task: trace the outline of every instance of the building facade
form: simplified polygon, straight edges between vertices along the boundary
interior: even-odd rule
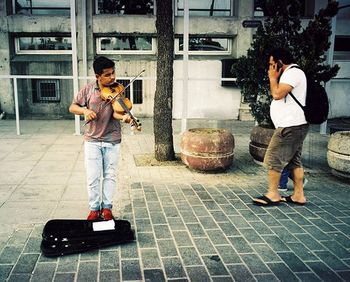
[[[21,118],[73,118],[68,109],[74,95],[73,76],[70,0],[2,0],[0,4],[0,81],[0,110],[6,112],[10,117],[15,115],[15,90],[18,94],[19,114]],[[184,22],[184,0],[173,0],[174,18],[174,71],[173,118],[183,118],[184,98],[187,104],[187,118],[240,119],[250,119],[248,106],[243,101],[239,90],[232,81],[221,80],[224,78],[231,78],[230,69],[234,59],[246,54],[256,28],[254,21],[261,20],[264,12],[255,0],[189,0],[189,29],[188,91],[183,93],[183,44]],[[115,61],[118,80],[126,85],[135,76],[144,69],[143,78],[135,81],[126,94],[134,104],[133,113],[140,117],[153,117],[153,103],[156,84],[157,38],[155,23],[157,11],[156,0],[75,0],[75,16],[77,45],[76,50],[78,65],[79,87],[94,78],[92,63],[95,57],[99,55],[107,56]],[[350,8],[340,10],[335,23],[335,41],[332,63],[337,63],[341,68],[336,78],[331,81],[329,95],[331,107],[330,117],[349,116],[350,102],[348,90],[350,86]],[[327,4],[327,0],[305,0],[303,10],[305,23],[316,12]],[[350,4],[350,0],[339,1],[341,7]]]

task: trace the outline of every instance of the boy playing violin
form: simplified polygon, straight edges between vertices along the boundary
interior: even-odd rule
[[[112,208],[113,198],[116,187],[116,173],[120,147],[121,137],[121,129],[120,120],[126,123],[130,123],[131,119],[129,115],[125,114],[119,114],[113,111],[112,105],[104,106],[107,101],[103,100],[101,96],[101,89],[115,83],[115,63],[111,60],[102,56],[96,58],[93,63],[93,67],[96,77],[96,81],[90,83],[80,90],[73,100],[69,108],[70,112],[77,115],[83,115],[87,122],[84,133],[84,142],[85,164],[89,206],[90,212],[86,220],[98,220],[101,215],[104,220],[109,220],[113,219]],[[99,188],[102,183],[102,189]]]

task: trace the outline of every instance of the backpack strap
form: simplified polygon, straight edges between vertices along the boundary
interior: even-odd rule
[[[289,93],[296,103],[300,106],[303,111],[305,107],[301,104],[297,98],[291,93],[293,92],[289,92]],[[293,65],[295,66],[291,66],[290,69],[292,68],[296,68],[301,69],[298,65]]]
[[[290,91],[289,93],[291,96],[300,107],[304,110],[304,107],[298,100]]]

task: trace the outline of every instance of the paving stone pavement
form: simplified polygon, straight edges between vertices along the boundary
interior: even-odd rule
[[[249,133],[254,123],[236,121],[190,120],[188,127],[228,128],[235,137],[235,157],[233,166],[224,173],[201,173],[190,170],[183,165],[165,166],[136,166],[133,158],[139,154],[153,153],[154,145],[151,119],[143,119],[143,132],[135,135],[130,134],[129,128],[123,127],[124,134],[119,165],[118,186],[113,209],[114,214],[131,222],[137,238],[134,243],[56,258],[46,258],[40,253],[41,232],[46,221],[55,218],[85,218],[88,212],[83,161],[82,137],[74,135],[74,121],[25,120],[20,122],[22,135],[16,136],[15,120],[0,120],[0,281],[194,281],[350,281],[350,232],[349,183],[332,176],[326,162],[326,149],[329,136],[319,134],[316,127],[309,134],[305,142],[303,156],[308,183],[305,189],[308,204],[304,206],[283,204],[273,207],[263,208],[252,205],[251,198],[265,192],[267,182],[265,168],[253,162],[248,151]],[[180,152],[180,121],[173,122],[175,151]]]

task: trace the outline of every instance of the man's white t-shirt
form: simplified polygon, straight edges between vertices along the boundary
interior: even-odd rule
[[[289,94],[283,98],[279,100],[272,100],[270,108],[270,115],[275,127],[275,128],[282,127],[287,127],[301,125],[307,123],[304,113],[302,109]],[[306,77],[304,73],[301,69],[297,68],[290,68],[296,64],[292,64],[287,67],[281,75],[279,83],[287,84],[293,87],[292,91],[291,91],[301,104],[305,106],[306,92],[307,86]]]

